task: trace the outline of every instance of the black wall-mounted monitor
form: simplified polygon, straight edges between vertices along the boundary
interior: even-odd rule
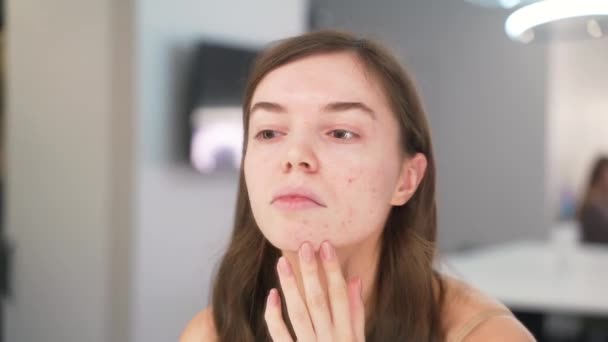
[[[211,42],[202,42],[194,50],[190,69],[187,73],[188,84],[186,88],[186,107],[188,139],[186,148],[189,161],[198,170],[204,173],[210,173],[220,170],[234,170],[239,168],[242,139],[242,113],[241,109],[243,95],[246,84],[247,77],[258,51],[247,47]]]

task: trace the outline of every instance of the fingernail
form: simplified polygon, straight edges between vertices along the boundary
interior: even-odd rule
[[[279,271],[284,275],[287,276],[291,276],[292,272],[291,273],[291,268],[285,257],[280,257],[278,264]]]
[[[324,260],[329,261],[333,260],[334,256],[335,256],[334,251],[332,247],[329,242],[326,241],[322,243],[321,250],[321,255]]]
[[[279,299],[278,295],[277,290],[273,288],[273,289],[270,290],[268,297],[268,305],[270,305],[277,306],[279,303]]]
[[[309,243],[307,242],[306,242],[301,246],[300,251],[300,256],[304,262],[309,263],[313,262],[313,252],[311,247]]]

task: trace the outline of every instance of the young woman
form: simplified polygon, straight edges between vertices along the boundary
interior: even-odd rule
[[[215,279],[211,307],[198,314],[184,330],[181,341],[303,341],[532,341],[532,337],[504,306],[457,281],[443,276],[433,269],[436,235],[435,166],[427,119],[413,84],[396,59],[375,43],[343,33],[323,31],[303,35],[283,41],[261,54],[253,67],[244,99],[244,153],[234,228],[231,240]]]
[[[581,229],[581,235],[583,242],[594,243],[608,243],[608,157],[599,157],[595,162],[590,175],[588,185],[581,205],[579,211],[579,218]]]

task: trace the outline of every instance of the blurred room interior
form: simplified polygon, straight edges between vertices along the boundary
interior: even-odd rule
[[[608,244],[581,243],[577,209],[582,201],[594,160],[608,151],[608,1],[518,0],[256,0],[158,0],[58,1],[7,0],[2,9],[2,154],[2,256],[3,304],[0,342],[58,341],[175,341],[187,321],[209,303],[209,282],[230,233],[237,187],[241,140],[240,98],[247,67],[259,49],[278,39],[321,28],[339,28],[386,42],[413,73],[429,114],[438,167],[439,247],[438,267],[464,279],[504,301],[542,341],[608,341]]]

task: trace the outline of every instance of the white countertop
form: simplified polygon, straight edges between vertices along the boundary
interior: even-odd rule
[[[575,244],[563,244],[538,241],[524,241],[503,245],[483,248],[463,253],[451,254],[440,258],[440,269],[444,272],[467,282],[502,301],[512,309],[608,316],[608,246],[594,246]]]

